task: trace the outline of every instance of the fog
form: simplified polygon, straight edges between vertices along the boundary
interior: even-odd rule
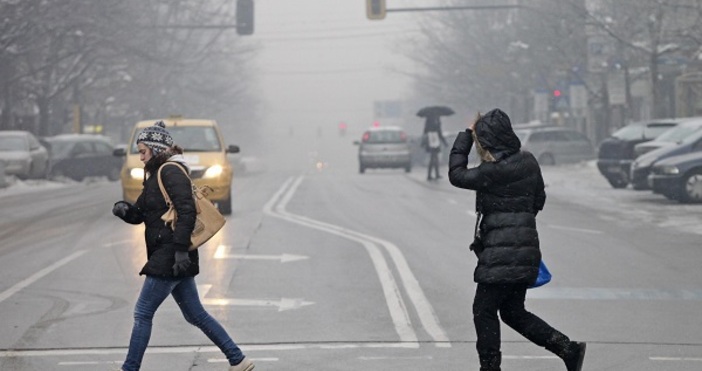
[[[384,101],[410,102],[413,98],[412,77],[419,67],[412,59],[403,54],[404,45],[420,33],[419,15],[407,13],[392,14],[382,21],[371,21],[366,18],[365,2],[359,1],[331,1],[309,0],[290,2],[267,0],[257,2],[257,33],[246,40],[261,47],[254,61],[261,100],[259,110],[265,148],[282,149],[289,155],[275,157],[289,160],[291,152],[299,154],[293,161],[304,162],[310,153],[323,152],[323,156],[332,156],[332,149],[336,148],[342,155],[336,158],[337,163],[345,157],[353,157],[351,142],[376,120],[382,125],[400,125],[418,133],[422,130],[423,120],[407,120],[403,117],[375,118],[374,103]],[[432,5],[428,2],[396,1],[392,6]],[[341,123],[348,125],[346,140],[340,140],[338,132]],[[415,108],[409,104],[402,108],[410,111]]]
[[[445,130],[459,131],[476,112],[501,107],[518,123],[537,121],[574,128],[596,144],[626,123],[661,117],[697,116],[700,96],[694,75],[700,64],[700,3],[693,0],[647,1],[572,0],[564,1],[544,0],[523,4],[510,0],[497,4],[491,1],[427,0],[388,0],[385,19],[368,20],[365,1],[335,0],[255,1],[253,34],[241,35],[236,32],[236,1],[209,2],[110,1],[87,5],[73,0],[47,7],[36,7],[32,2],[0,1],[0,13],[5,15],[0,40],[0,129],[23,129],[42,136],[71,132],[98,132],[124,143],[135,121],[178,115],[217,119],[230,142],[246,143],[245,152],[260,155],[287,145],[286,152],[314,146],[312,137],[335,135],[341,122],[348,126],[348,135],[357,137],[369,125],[398,125],[419,136],[422,122],[413,114],[424,105],[443,104],[453,107],[458,114],[444,118]],[[416,11],[416,7],[445,9]]]
[[[385,0],[386,14],[368,15],[368,0],[0,0],[0,243],[0,367],[1,371],[135,369],[124,365],[135,316],[151,322],[138,304],[144,264],[156,263],[162,271],[148,278],[174,278],[186,264],[196,269],[197,293],[189,283],[185,300],[166,300],[141,338],[150,338],[143,370],[224,370],[237,361],[220,353],[231,346],[219,330],[203,333],[189,324],[213,324],[207,316],[186,314],[200,302],[257,366],[256,370],[331,370],[478,369],[477,332],[471,317],[476,262],[492,255],[469,250],[481,227],[477,204],[481,200],[490,222],[485,245],[505,243],[516,259],[496,259],[505,271],[522,267],[520,248],[529,249],[530,264],[538,262],[535,246],[554,276],[550,284],[527,292],[527,306],[574,340],[587,342],[586,369],[632,371],[700,369],[702,336],[696,324],[702,307],[699,240],[702,231],[702,1],[693,0]],[[182,173],[165,175],[159,188],[150,168],[172,154],[143,163],[150,151],[125,153],[135,144],[136,125],[175,117],[216,120],[226,146],[222,148],[215,128],[200,122],[169,130],[185,153],[168,159],[188,162],[192,184],[204,188],[227,222],[198,252],[184,253],[192,213],[180,219],[174,232],[158,218],[167,205],[159,192],[170,192],[181,217],[189,212],[190,186]],[[538,347],[504,324],[501,351],[505,370],[535,371],[565,369],[557,355]],[[488,141],[497,133],[509,135],[509,148],[492,152],[491,144],[462,157],[470,137],[460,134],[477,115],[497,107],[509,115],[519,146],[499,113],[485,121]],[[448,106],[441,129],[424,135],[425,120],[417,112],[428,106]],[[170,145],[161,128],[150,128],[146,145],[153,153]],[[448,175],[449,153],[456,138],[463,139],[453,152],[453,171]],[[526,273],[520,273],[514,294],[524,292]],[[249,20],[236,8],[255,3]],[[528,243],[511,242],[511,237],[529,236]],[[502,185],[500,160],[509,170]]]

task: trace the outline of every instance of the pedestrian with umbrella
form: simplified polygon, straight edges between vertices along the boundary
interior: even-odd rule
[[[427,171],[427,180],[440,179],[439,170],[439,154],[441,150],[441,144],[448,148],[448,144],[442,133],[440,117],[455,114],[451,108],[444,106],[430,106],[423,108],[417,112],[417,116],[425,118],[425,125],[422,140],[422,145],[430,156]],[[434,172],[434,176],[432,179],[432,169]]]
[[[471,248],[479,259],[473,275],[477,285],[473,306],[473,317],[477,338],[476,347],[478,352],[481,371],[501,371],[500,319],[509,326],[532,342],[559,356],[564,362],[568,371],[581,371],[586,349],[586,343],[573,341],[538,317],[525,309],[526,290],[536,282],[539,272],[541,254],[536,224],[536,214],[544,207],[546,198],[544,182],[539,164],[532,154],[521,150],[521,142],[513,131],[509,117],[501,109],[494,109],[477,118],[465,131],[459,133],[450,152],[449,167],[449,180],[453,186],[476,191],[476,210],[477,218],[474,239]],[[480,166],[468,168],[468,156],[473,145],[481,158]]]

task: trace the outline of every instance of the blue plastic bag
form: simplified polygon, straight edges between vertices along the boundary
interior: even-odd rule
[[[534,284],[531,285],[527,288],[534,288],[542,286],[546,284],[551,281],[552,276],[550,272],[545,264],[542,259],[540,263],[538,276]]]

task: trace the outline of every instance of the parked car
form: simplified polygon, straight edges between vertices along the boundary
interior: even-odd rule
[[[6,175],[14,175],[21,179],[38,178],[45,178],[48,167],[49,159],[49,154],[47,150],[31,132],[25,131],[14,130],[12,131],[0,131],[0,159],[4,164],[4,171]]]
[[[702,203],[702,151],[665,158],[655,163],[652,168],[651,173],[648,177],[649,184],[654,193],[661,194],[670,199],[686,203]]]
[[[45,138],[44,139],[48,146],[50,157],[49,178],[58,179],[64,177],[79,181],[87,177],[104,176],[113,181],[119,180],[120,172],[123,160],[113,155],[114,148],[109,138],[100,135],[84,134],[64,134]]]
[[[515,129],[515,133],[519,138],[522,144],[522,149],[531,152],[537,159],[541,165],[551,165],[584,161],[594,159],[595,155],[593,146],[589,139],[584,135],[572,129],[561,127],[549,126],[539,126],[539,127]]]
[[[635,145],[655,139],[663,133],[677,125],[678,121],[671,119],[663,119],[632,123],[623,127],[616,131],[609,137],[603,140],[599,145],[597,165],[600,172],[614,188],[623,188],[628,186],[631,164],[635,158],[634,149]]]
[[[370,128],[363,133],[361,141],[356,141],[353,143],[359,146],[358,156],[359,160],[359,171],[362,175],[367,168],[404,168],[405,172],[411,172],[412,164],[409,144],[407,135],[403,129],[399,127],[376,127]]]
[[[666,158],[696,152],[702,151],[702,120],[699,128],[692,132],[687,133],[690,135],[679,142],[664,146],[642,155],[636,158],[631,167],[630,176],[632,187],[637,190],[651,189],[648,182],[648,177],[654,164]],[[679,130],[680,125],[672,130]],[[667,132],[661,136],[665,135],[670,132]]]
[[[674,119],[677,123],[676,127],[663,133],[653,140],[638,144],[634,146],[634,152],[636,157],[640,156],[656,149],[669,146],[675,146],[695,132],[702,129],[702,117],[693,117],[689,118],[684,118]]]
[[[208,186],[213,190],[208,194],[208,199],[215,203],[222,214],[229,215],[232,211],[232,197],[231,186],[234,174],[232,166],[226,155],[240,152],[240,148],[236,145],[226,146],[218,125],[215,120],[195,119],[186,119],[176,116],[161,120],[166,124],[166,128],[173,137],[175,143],[183,148],[184,156],[190,167],[192,181],[197,187]],[[136,136],[145,128],[154,124],[158,119],[137,122],[134,127],[129,141],[130,145],[127,149],[116,149],[114,155],[120,157],[126,157],[121,172],[121,181],[124,201],[133,203],[142,191],[144,176],[143,166],[136,144]]]

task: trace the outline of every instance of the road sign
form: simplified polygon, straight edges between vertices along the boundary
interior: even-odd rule
[[[386,100],[382,101],[374,101],[374,112],[375,118],[398,118],[402,117],[403,111],[403,105],[401,101],[397,100]]]

